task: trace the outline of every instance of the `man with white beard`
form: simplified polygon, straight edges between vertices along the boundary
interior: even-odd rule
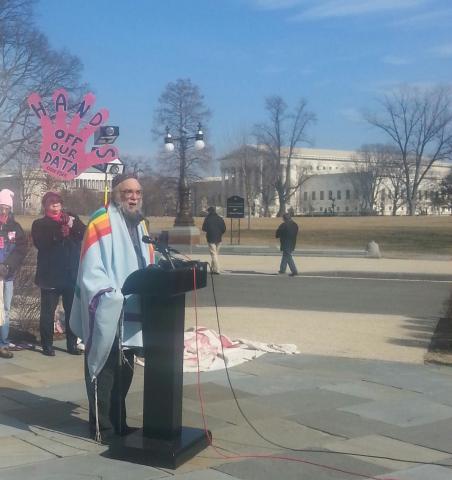
[[[81,251],[81,257],[73,307],[71,312],[70,325],[75,334],[82,338],[85,345],[85,379],[90,409],[90,431],[95,439],[107,441],[114,435],[124,435],[129,431],[126,421],[125,398],[133,378],[134,354],[133,348],[123,349],[123,345],[142,346],[139,297],[132,295],[124,297],[120,290],[129,274],[154,262],[154,252],[152,246],[142,242],[143,235],[149,235],[141,212],[142,200],[142,190],[138,179],[132,174],[117,175],[113,180],[112,200],[110,204],[94,213],[88,225]],[[122,366],[119,367],[120,354]]]

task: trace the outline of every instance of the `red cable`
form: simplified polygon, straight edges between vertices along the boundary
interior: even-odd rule
[[[212,436],[208,429],[204,408],[204,402],[201,385],[201,376],[198,343],[198,337],[197,333],[198,329],[197,292],[196,285],[196,268],[193,266],[193,291],[195,318],[195,339],[197,363],[197,388],[203,424],[204,431],[210,447],[222,458],[231,460],[244,459],[268,459],[288,461],[302,463],[334,471],[371,480],[397,480],[396,478],[384,477],[379,477],[379,478],[345,470],[306,460],[290,457],[268,454],[249,454],[227,455],[223,453],[214,445]]]

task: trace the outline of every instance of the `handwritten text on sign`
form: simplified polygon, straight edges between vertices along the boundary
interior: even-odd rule
[[[63,89],[58,89],[52,96],[55,109],[55,118],[50,118],[38,93],[32,93],[28,98],[28,104],[40,121],[42,132],[42,142],[40,150],[40,162],[43,169],[52,176],[61,180],[71,180],[91,166],[97,164],[107,163],[118,157],[118,152],[116,148],[109,145],[105,145],[92,151],[86,152],[86,144],[88,140],[102,124],[108,120],[109,113],[106,109],[102,109],[92,116],[89,121],[80,127],[83,118],[91,108],[95,101],[95,96],[91,93],[86,94],[72,119],[68,119],[68,93]]]

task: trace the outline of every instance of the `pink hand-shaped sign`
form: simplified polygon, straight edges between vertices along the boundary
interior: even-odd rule
[[[118,157],[118,152],[116,148],[109,145],[105,145],[89,152],[84,151],[89,138],[108,118],[109,114],[106,109],[101,109],[81,128],[79,128],[82,119],[95,102],[95,96],[91,93],[86,94],[72,120],[67,119],[68,101],[68,94],[63,88],[54,92],[53,97],[55,108],[55,119],[50,118],[43,105],[40,96],[36,93],[32,93],[28,98],[28,104],[40,121],[42,132],[42,144],[40,150],[40,160],[42,168],[50,175],[61,180],[72,180],[90,166],[109,162]]]

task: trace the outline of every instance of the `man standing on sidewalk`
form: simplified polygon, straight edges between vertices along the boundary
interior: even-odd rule
[[[283,216],[283,223],[278,228],[275,236],[280,239],[280,249],[282,252],[282,256],[279,271],[280,274],[284,274],[288,265],[291,271],[290,277],[298,275],[298,272],[292,256],[292,253],[295,249],[298,231],[298,225],[294,222],[289,214],[285,213]]]
[[[214,274],[219,274],[220,270],[218,257],[223,234],[226,232],[226,226],[223,218],[216,213],[215,207],[212,206],[208,208],[208,214],[203,223],[202,230],[206,233],[206,237],[212,261],[211,266],[211,272]]]

